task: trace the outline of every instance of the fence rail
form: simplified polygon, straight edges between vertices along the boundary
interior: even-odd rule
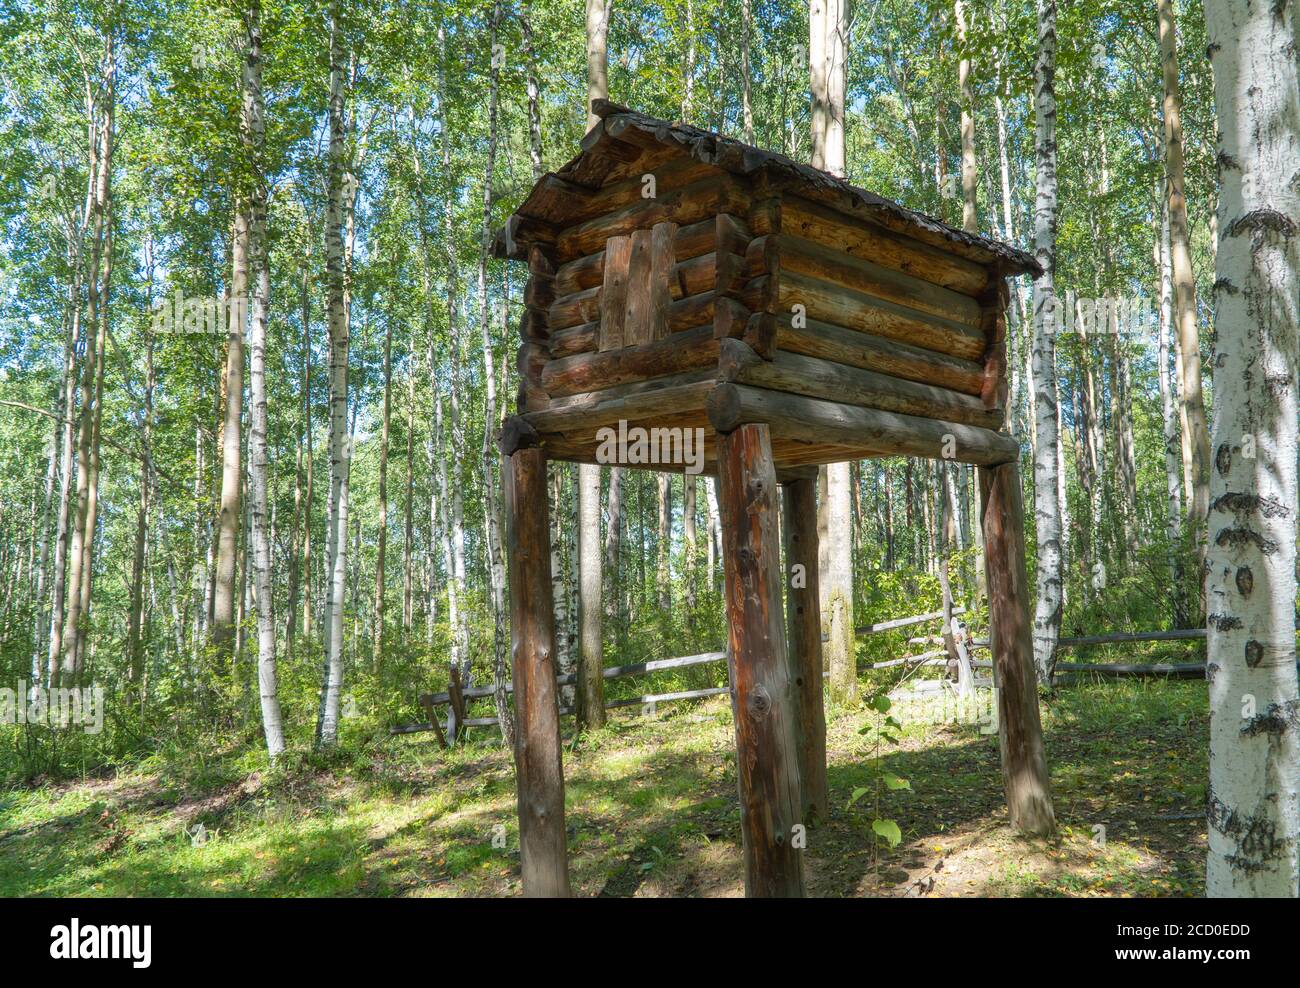
[[[390,727],[390,734],[397,735],[433,731],[445,747],[447,733],[461,734],[465,728],[499,726],[498,717],[463,717],[465,701],[491,697],[497,692],[494,685],[460,687],[457,677],[453,677],[451,688],[444,692],[420,694],[419,701],[429,719],[424,722]],[[642,662],[602,669],[602,678],[608,680],[722,661],[727,658],[724,650]],[[714,687],[705,689],[653,694],[607,702],[604,707],[610,709],[705,697],[729,692],[729,687]],[[868,635],[922,624],[942,618],[942,610],[855,627],[855,635]],[[942,652],[928,652],[915,656],[907,656],[867,666],[872,669],[911,664],[942,664]],[[574,685],[577,681],[576,672],[556,676],[556,686]],[[445,731],[436,713],[436,708],[445,705],[452,709]],[[573,707],[561,707],[560,716],[572,715]],[[965,607],[957,606],[951,611],[955,615],[965,614]],[[507,693],[513,693],[513,683],[508,682],[503,685]]]

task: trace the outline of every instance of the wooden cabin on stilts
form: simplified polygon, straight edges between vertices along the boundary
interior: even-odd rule
[[[621,428],[702,430],[705,472],[717,477],[747,895],[801,896],[805,890],[796,830],[828,809],[817,569],[816,474],[819,463],[898,455],[949,459],[978,465],[1003,779],[1011,823],[1018,831],[1040,835],[1054,829],[1033,662],[1018,443],[1002,430],[1007,389],[1004,315],[1008,276],[1039,270],[1033,258],[1009,246],[952,228],[784,156],[597,100],[600,123],[585,136],[578,157],[540,181],[495,239],[497,255],[528,263],[516,411],[500,431],[506,493],[520,844],[525,895],[569,895],[550,565],[546,461],[608,462],[608,437]],[[798,564],[808,579],[783,595],[784,576]],[[682,472],[686,464],[658,462],[649,468]]]

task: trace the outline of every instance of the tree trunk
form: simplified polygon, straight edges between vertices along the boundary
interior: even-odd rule
[[[821,550],[827,559],[820,592],[826,601],[822,612],[831,634],[826,649],[830,671],[831,695],[840,702],[853,702],[857,693],[853,624],[852,529],[851,468],[847,462],[828,464],[824,490],[826,537]],[[845,176],[844,107],[846,44],[846,13],[843,0],[812,0],[810,7],[810,82],[812,94],[812,165],[839,177]]]
[[[1040,681],[1051,684],[1061,620],[1063,579],[1061,506],[1058,485],[1058,427],[1055,334],[1059,324],[1054,278],[1057,217],[1055,62],[1056,58],[1056,0],[1037,0],[1039,46],[1035,69],[1036,159],[1037,163],[1034,254],[1045,272],[1035,280],[1032,367],[1037,442],[1034,463],[1035,514],[1038,550],[1033,641],[1034,663]]]
[[[672,489],[670,475],[661,473],[656,476],[658,516],[656,547],[657,551],[656,580],[658,587],[658,603],[662,619],[669,620],[672,603],[671,594],[671,570],[670,565],[671,543]]]
[[[1166,503],[1165,519],[1169,572],[1173,610],[1171,617],[1174,627],[1184,627],[1187,620],[1185,601],[1182,591],[1182,470],[1180,429],[1175,407],[1174,376],[1171,372],[1171,333],[1173,318],[1173,299],[1167,199],[1163,194],[1158,197],[1159,223],[1157,231],[1156,258],[1159,275],[1158,352],[1159,388],[1161,399],[1165,451]]]
[[[243,120],[250,147],[254,169],[248,249],[248,260],[253,290],[250,326],[250,398],[252,409],[250,426],[249,477],[253,578],[257,614],[259,695],[264,734],[270,759],[273,763],[285,748],[278,692],[271,553],[273,537],[269,529],[268,492],[270,473],[268,438],[269,421],[266,374],[266,354],[270,284],[266,229],[266,188],[263,180],[265,116],[262,80],[261,0],[251,0],[246,16],[247,35],[243,74]]]
[[[750,59],[750,50],[753,26],[752,0],[741,0],[741,19],[740,64],[741,68],[743,139],[745,143],[753,145],[755,141],[752,100],[752,77]]]
[[[343,674],[343,632],[348,546],[348,505],[351,446],[347,417],[348,395],[349,325],[344,247],[345,211],[350,197],[352,180],[346,157],[345,66],[337,2],[330,8],[328,199],[326,214],[326,303],[329,338],[330,416],[330,497],[327,538],[327,592],[325,614],[325,658],[316,737],[318,747],[332,747],[337,741]]]
[[[602,669],[603,662],[602,593],[600,520],[601,468],[591,464],[578,464],[579,646],[578,665],[577,715],[580,726],[586,730],[605,724]],[[609,10],[607,0],[586,0],[587,128],[589,132],[601,119],[591,111],[593,100],[608,98],[608,30]]]
[[[1197,536],[1198,552],[1204,557],[1204,529],[1207,512],[1210,450],[1201,380],[1199,333],[1197,321],[1195,279],[1191,261],[1189,228],[1185,195],[1183,135],[1173,0],[1158,0],[1159,35],[1163,82],[1166,167],[1175,317],[1180,345],[1181,395],[1189,443],[1192,486],[1190,501],[1187,506],[1189,523]]]
[[[380,445],[378,488],[379,511],[376,556],[372,646],[372,663],[376,674],[382,669],[384,644],[385,600],[385,577],[388,523],[388,498],[387,483],[391,413],[391,391],[392,373],[391,350],[392,320],[391,314],[385,321],[383,372],[384,387]]]
[[[540,109],[540,85],[537,73],[536,52],[532,33],[530,0],[523,0],[520,15],[521,40],[525,58],[527,77],[526,83],[530,165],[532,178],[534,184],[540,180],[544,172]]]
[[[248,289],[252,199],[245,185],[247,178],[242,176],[236,198],[232,258],[232,273],[226,307],[227,350],[224,377],[224,414],[222,430],[222,470],[211,637],[220,664],[229,663],[234,632],[236,554],[242,516],[240,498],[243,481],[241,460],[244,352],[244,318]]]
[[[1294,4],[1260,4],[1242,0],[1208,0],[1205,12],[1215,85],[1221,189],[1215,289],[1215,405],[1207,564],[1208,670],[1210,705],[1207,896],[1216,897],[1296,897],[1298,893],[1297,708],[1296,638],[1297,373],[1300,369],[1300,318],[1296,302],[1300,284],[1300,105],[1295,42],[1300,21]]]
[[[975,145],[975,127],[972,90],[970,78],[971,63],[967,37],[968,28],[964,0],[955,0],[954,8],[959,54],[959,90],[961,109],[961,176],[963,195],[963,208],[962,229],[969,233],[979,233],[977,210],[977,171]]]
[[[481,459],[486,514],[486,536],[490,581],[490,598],[494,621],[492,663],[495,688],[494,701],[504,743],[512,746],[514,739],[514,720],[507,691],[506,588],[505,564],[502,557],[504,536],[502,509],[495,467],[499,458],[492,437],[498,426],[497,386],[488,299],[487,270],[492,234],[492,193],[498,137],[497,129],[500,71],[495,52],[502,13],[501,0],[496,0],[492,9],[489,38],[493,55],[489,76],[488,115],[488,141],[483,190],[478,279],[479,319],[484,365],[485,407]]]

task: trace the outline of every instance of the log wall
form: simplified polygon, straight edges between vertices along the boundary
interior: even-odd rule
[[[549,175],[537,192],[564,217],[562,226],[517,216],[517,236],[532,235],[518,355],[519,408],[545,436],[552,455],[593,461],[595,429],[620,419],[707,428],[709,468],[715,462],[714,430],[775,408],[783,412],[786,425],[772,428],[773,453],[782,467],[875,455],[929,455],[989,464],[1014,456],[1014,443],[997,435],[1005,419],[1004,282],[997,271],[772,185],[763,173],[746,180],[689,157],[664,157],[662,148],[621,143],[608,182],[593,191]],[[683,406],[682,394],[713,403]],[[781,394],[812,400],[789,406]],[[654,197],[646,197],[649,174],[654,176]]]

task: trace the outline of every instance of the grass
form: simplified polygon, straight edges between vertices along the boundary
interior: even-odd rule
[[[386,739],[347,759],[302,760],[270,773],[246,752],[210,750],[181,765],[159,762],[112,778],[0,792],[0,896],[504,896],[521,892],[512,760],[489,735],[479,739],[444,753],[427,734]],[[891,851],[871,837],[869,799],[845,809],[854,788],[872,785],[872,752],[858,730],[871,715],[864,711],[832,712],[827,744],[833,816],[808,834],[805,868],[809,892],[818,895],[1164,896],[1202,894],[1205,835],[1203,812],[1208,720],[1204,682],[1136,681],[1070,686],[1044,701],[1043,714],[1060,835],[1049,842],[1020,840],[1006,826],[995,736],[981,734],[977,725],[908,724],[896,744],[881,751],[882,768],[911,782],[911,789],[885,793],[881,812],[899,823],[904,841]],[[731,896],[744,894],[731,713],[724,698],[662,707],[659,718],[620,717],[599,733],[564,740],[570,870],[576,894],[591,896]]]

